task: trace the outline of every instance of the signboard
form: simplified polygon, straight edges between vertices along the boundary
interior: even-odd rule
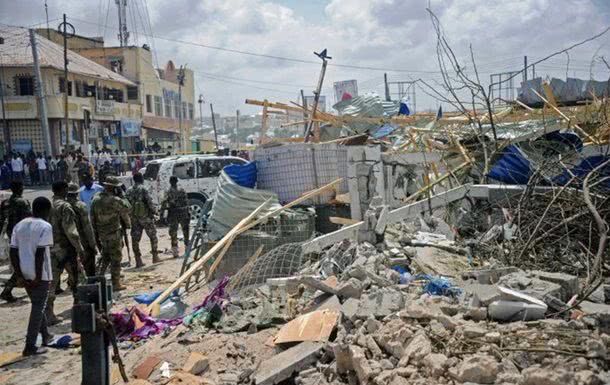
[[[358,96],[357,80],[352,80],[340,81],[334,83],[334,87],[336,102],[339,102],[343,100],[347,100],[352,98]]]
[[[96,100],[96,104],[95,109],[96,114],[105,115],[112,115],[114,112],[114,104],[115,102],[111,100]]]
[[[32,150],[33,146],[32,145],[32,141],[28,139],[13,139],[11,143],[11,149],[19,153],[27,154],[28,152]]]
[[[95,121],[91,121],[89,127],[89,131],[88,136],[90,139],[94,139],[98,137],[99,133],[99,129],[101,128],[101,124],[99,122]]]
[[[319,99],[318,107],[317,110],[319,111],[326,112],[326,96],[322,95],[321,95]],[[309,109],[313,108],[314,102],[314,96],[305,96],[305,101],[308,109]]]
[[[140,135],[142,122],[141,120],[127,119],[123,119],[120,121],[121,133],[121,137],[139,137]]]

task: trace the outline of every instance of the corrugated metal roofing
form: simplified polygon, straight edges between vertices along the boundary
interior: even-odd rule
[[[29,34],[29,30],[25,28],[2,25],[0,25],[0,38],[4,38],[4,43],[0,45],[0,66],[13,67],[29,67],[33,66],[33,60]],[[103,80],[114,81],[129,85],[136,85],[126,78],[72,51],[68,50],[68,68],[69,72],[91,77]],[[37,34],[36,35],[40,65],[42,68],[47,67],[63,70],[64,65],[63,52],[63,47]]]

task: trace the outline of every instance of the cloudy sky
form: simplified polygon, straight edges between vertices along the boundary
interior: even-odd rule
[[[333,101],[332,82],[357,78],[360,91],[383,91],[383,73],[387,72],[390,80],[411,80],[421,78],[433,83],[439,78],[435,52],[436,38],[426,8],[429,4],[442,23],[445,33],[458,56],[466,61],[471,43],[482,78],[488,80],[490,73],[522,69],[524,54],[532,61],[598,33],[610,26],[610,0],[258,0],[128,0],[128,27],[131,32],[130,43],[140,45],[147,43],[155,49],[157,62],[161,67],[170,58],[177,64],[187,64],[196,74],[196,95],[203,94],[206,101],[214,103],[215,109],[226,115],[240,109],[242,113],[253,113],[259,110],[244,104],[246,98],[266,99],[287,102],[296,101],[300,88],[310,95],[317,81],[321,63],[312,53],[326,47],[333,58],[327,72],[324,92]],[[64,11],[81,35],[104,36],[109,45],[117,44],[117,10],[114,0],[47,0],[50,25],[56,27]],[[610,57],[610,33],[591,43],[536,66],[537,75],[589,77],[592,59],[597,56]],[[0,23],[27,26],[45,23],[45,0],[0,0]],[[417,89],[417,110],[436,108],[439,103]],[[598,59],[593,66],[593,73],[600,81],[606,75]],[[468,71],[471,63],[464,62]]]

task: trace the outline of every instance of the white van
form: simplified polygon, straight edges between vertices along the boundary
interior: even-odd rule
[[[224,167],[233,164],[244,164],[248,162],[242,158],[231,156],[201,155],[194,154],[190,155],[175,156],[149,161],[146,165],[144,173],[145,185],[149,190],[154,203],[159,206],[164,193],[170,188],[169,178],[175,175],[178,179],[178,185],[187,192],[192,220],[197,220],[201,215],[204,204],[213,194],[217,186],[217,178]]]

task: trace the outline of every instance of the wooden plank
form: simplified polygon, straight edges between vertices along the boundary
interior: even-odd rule
[[[356,220],[350,218],[336,217],[332,216],[328,218],[331,223],[342,225],[352,225],[359,222],[360,221]]]
[[[148,310],[149,313],[157,314],[160,305],[173,291],[177,289],[191,276],[196,272],[218,251],[229,241],[233,239],[235,235],[245,231],[244,229],[251,220],[271,202],[271,198],[270,198],[253,211],[245,218],[243,219],[232,229],[201,258],[192,264],[190,268],[183,274],[158,297],[154,302],[149,305]]]
[[[568,117],[560,110],[556,107],[551,104],[550,103],[550,102],[534,89],[530,89],[556,112],[566,120],[569,126],[572,120]],[[583,135],[590,141],[594,143],[599,144],[599,140],[596,138],[594,138],[584,131],[578,124],[574,123],[573,126]]]
[[[558,106],[557,102],[551,87],[546,81],[542,85],[544,93],[548,101],[548,104],[553,107],[557,108]]]

